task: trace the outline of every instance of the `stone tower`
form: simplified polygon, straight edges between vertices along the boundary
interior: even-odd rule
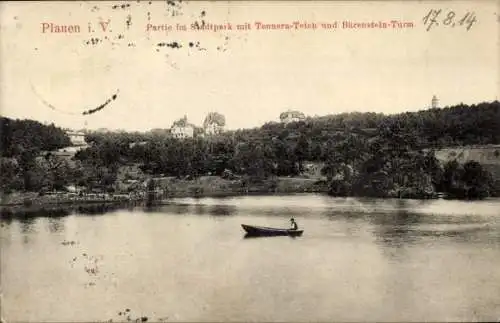
[[[439,101],[437,97],[436,96],[435,94],[432,98],[431,103],[431,108],[438,108],[439,106]]]

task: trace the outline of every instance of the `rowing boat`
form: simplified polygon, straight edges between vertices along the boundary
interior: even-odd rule
[[[301,236],[303,232],[303,230],[282,229],[276,228],[265,227],[242,224],[242,227],[246,232],[248,236]]]

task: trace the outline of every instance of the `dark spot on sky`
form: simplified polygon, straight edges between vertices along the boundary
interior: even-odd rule
[[[124,9],[130,7],[130,4],[128,3],[119,5],[114,5],[113,4],[112,9],[120,9],[118,8]]]
[[[126,24],[128,30],[132,24],[132,17],[129,13],[128,17],[127,15]]]
[[[169,44],[167,44],[168,47],[175,48],[180,48],[182,47],[179,43],[174,41],[175,42],[173,42]]]
[[[200,51],[204,51],[207,49],[205,48],[200,47],[200,42],[196,42],[196,44],[191,43],[190,43],[190,47],[192,47],[194,46],[196,48]],[[193,44],[193,46],[192,46],[191,44]]]
[[[205,17],[206,13],[203,9],[203,11],[201,13],[200,17]]]
[[[194,45],[194,43],[193,42],[189,42],[189,47],[193,47]]]
[[[170,43],[161,42],[163,43],[158,43],[157,46],[159,47],[163,47],[167,46],[165,47],[176,48],[182,48],[182,45],[179,43],[175,41]]]
[[[92,38],[88,40],[85,43],[88,45],[96,45],[100,42],[102,42],[102,40],[98,38]]]

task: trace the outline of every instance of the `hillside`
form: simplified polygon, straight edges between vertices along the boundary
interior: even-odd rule
[[[90,147],[76,153],[74,163],[59,163],[57,156],[47,156],[46,160],[36,164],[26,151],[52,150],[68,144],[62,130],[54,126],[44,126],[34,121],[20,121],[4,120],[3,144],[2,155],[7,157],[24,156],[7,162],[9,172],[4,176],[6,188],[17,190],[39,190],[44,187],[55,188],[71,183],[91,188],[114,190],[116,181],[123,182],[126,176],[119,170],[128,165],[137,165],[144,176],[168,176],[183,179],[194,179],[205,176],[221,176],[226,173],[261,181],[273,177],[294,177],[305,175],[310,178],[349,181],[360,194],[376,194],[382,196],[410,187],[416,190],[429,191],[432,183],[435,187],[441,185],[440,175],[443,171],[439,161],[448,161],[457,157],[463,165],[468,160],[478,161],[486,167],[498,164],[497,150],[446,148],[473,145],[500,145],[500,102],[495,102],[466,106],[462,104],[450,107],[389,115],[370,113],[347,113],[311,118],[286,124],[269,122],[257,128],[225,132],[214,136],[179,139],[155,133],[100,132],[87,133],[86,142],[90,143]],[[438,151],[436,156],[425,152],[431,148]],[[470,164],[467,169],[476,169],[478,165]]]
[[[464,164],[469,161],[475,161],[481,164],[486,170],[490,172],[493,178],[497,182],[496,186],[498,187],[500,182],[500,145],[490,145],[488,146],[476,146],[452,147],[440,149],[435,151],[436,158],[443,164],[455,160],[461,164]]]
[[[456,160],[461,163],[464,163],[470,160],[476,161],[484,165],[500,165],[500,145],[490,145],[488,146],[473,146],[453,147],[443,148],[435,151],[436,157],[439,161],[445,162],[453,160]]]
[[[24,151],[51,151],[72,145],[70,139],[66,134],[64,130],[58,127],[53,124],[49,125],[45,125],[37,121],[31,120],[20,120],[1,117],[0,124],[0,134],[1,140],[0,153],[2,157],[12,157],[20,154]]]

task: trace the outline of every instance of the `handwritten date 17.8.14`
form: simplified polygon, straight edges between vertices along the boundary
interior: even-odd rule
[[[441,9],[431,9],[422,19],[425,26],[427,26],[426,30],[428,31],[434,26],[443,25],[447,27],[465,26],[468,31],[477,20],[474,12],[467,12],[460,16],[456,14],[453,10],[444,11]]]

